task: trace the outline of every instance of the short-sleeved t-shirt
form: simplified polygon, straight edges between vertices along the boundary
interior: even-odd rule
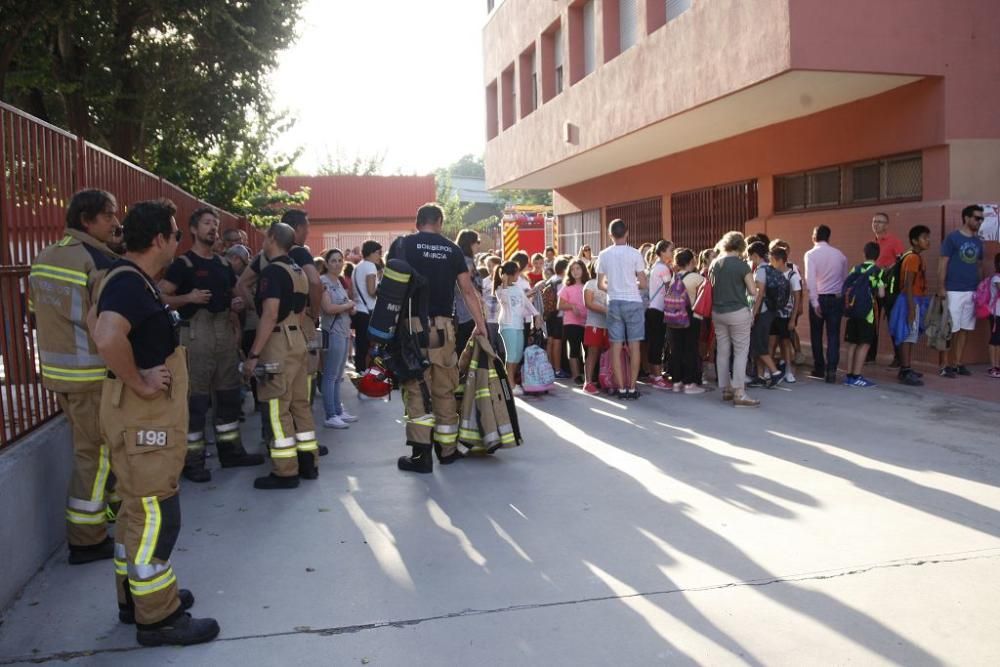
[[[162,300],[160,292],[149,277],[135,264],[125,259],[120,259],[110,268],[109,273],[121,266],[128,266],[135,271],[120,271],[114,275],[103,285],[97,308],[98,315],[106,311],[114,312],[125,318],[131,326],[128,337],[136,364],[139,369],[147,369],[164,364],[166,360],[174,351],[178,344],[173,316]]]
[[[400,238],[393,242],[388,255],[392,259],[402,259],[409,263],[427,282],[428,314],[433,317],[451,317],[454,304],[454,292],[458,276],[468,271],[463,252],[456,244],[439,234],[424,231],[420,231]]]
[[[941,257],[949,257],[945,280],[945,287],[946,291],[971,292],[976,290],[979,280],[979,262],[983,260],[984,250],[983,241],[976,236],[965,236],[959,229],[947,235],[941,247]]]
[[[709,278],[712,284],[713,312],[726,313],[735,312],[748,307],[746,286],[744,280],[745,276],[751,271],[750,267],[742,258],[734,256],[723,256],[712,263],[709,270]]]
[[[186,304],[177,309],[181,317],[186,320],[190,319],[201,309],[205,309],[212,313],[224,312],[229,310],[233,295],[232,290],[236,283],[236,275],[230,265],[217,255],[209,259],[204,258],[189,250],[183,257],[177,257],[167,269],[164,279],[176,286],[176,295],[184,295],[196,290],[209,290],[213,294],[207,304]]]
[[[592,300],[600,305],[607,306],[607,293],[599,289],[597,279],[593,279],[584,284],[584,291],[589,291],[593,292]],[[606,313],[594,311],[588,308],[585,326],[600,328],[607,328],[606,317]]]
[[[346,311],[334,315],[322,314],[321,325],[324,330],[337,335],[350,336],[350,317]],[[342,305],[348,303],[350,299],[345,288],[340,279],[327,275],[322,275],[321,282],[325,291],[334,305]]]
[[[990,299],[993,304],[993,309],[991,314],[997,317],[1000,317],[1000,273],[997,273],[992,276],[990,283]]]
[[[297,245],[291,248],[288,253],[288,257],[301,268],[314,265],[314,259],[310,250],[307,246]]]
[[[356,266],[352,277],[356,286],[355,293],[355,303],[357,312],[366,313],[370,313],[375,304],[375,297],[373,297],[367,292],[368,284],[367,276],[375,276],[377,282],[377,268],[375,264],[368,260],[363,260]]]
[[[794,296],[796,292],[801,293],[802,289],[802,278],[798,270],[792,266],[788,266],[784,273],[785,277],[789,280],[790,288],[790,297],[786,306],[778,312],[778,316],[782,318],[790,318],[794,307]]]
[[[601,251],[598,258],[598,272],[607,276],[607,291],[609,301],[622,301],[642,303],[642,298],[636,278],[637,274],[645,272],[645,263],[638,250],[627,244],[619,245],[615,244]]]
[[[879,267],[885,269],[893,266],[896,260],[905,250],[902,241],[897,237],[887,232],[885,237],[881,239],[875,238],[875,242],[879,243],[880,251],[879,258],[874,262]]]
[[[913,296],[927,296],[927,283],[923,261],[921,255],[917,253],[910,253],[905,255],[900,268],[900,293],[903,293],[903,286],[905,286],[907,274],[914,274],[912,289]]]
[[[657,261],[650,270],[647,289],[648,299],[648,308],[654,309],[662,311],[664,308],[664,296],[672,281],[672,273],[670,267],[661,261]]]
[[[262,315],[264,301],[273,298],[279,300],[279,308],[277,322],[283,322],[292,312],[301,313],[306,304],[307,295],[295,294],[292,279],[285,268],[279,264],[289,265],[294,264],[288,256],[281,256],[271,260],[261,273],[258,280],[255,304],[258,315]]]

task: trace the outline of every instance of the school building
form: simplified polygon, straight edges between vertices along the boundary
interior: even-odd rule
[[[318,255],[326,249],[339,248],[346,253],[370,239],[380,242],[386,248],[396,237],[413,231],[417,208],[436,199],[435,176],[371,176],[333,175],[329,176],[282,176],[277,179],[278,188],[294,193],[304,187],[310,188],[310,195],[303,208],[308,213],[311,225],[307,243],[314,254]]]
[[[830,225],[833,243],[858,262],[876,210],[890,214],[892,232],[904,240],[911,225],[931,226],[935,242],[927,261],[930,285],[937,285],[935,268],[939,239],[960,224],[959,210],[966,204],[1000,202],[1000,15],[996,0],[553,0],[506,0],[491,8],[483,35],[487,133],[486,165],[489,188],[553,188],[561,252],[573,252],[583,243],[603,247],[607,222],[618,217],[629,223],[633,244],[665,238],[696,250],[712,246],[727,229],[764,233],[791,242],[793,262],[801,262],[815,224]],[[986,354],[983,345],[972,344],[976,358]]]

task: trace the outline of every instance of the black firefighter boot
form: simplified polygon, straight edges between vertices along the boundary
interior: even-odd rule
[[[205,467],[205,452],[204,447],[197,449],[188,449],[182,473],[185,478],[196,483],[203,483],[211,481],[211,472]]]
[[[210,618],[196,619],[182,609],[178,609],[174,614],[158,623],[149,625],[137,625],[137,640],[140,645],[147,646],[180,645],[191,645],[207,642],[216,638],[220,630],[217,620]]]
[[[217,442],[217,446],[221,467],[225,468],[236,467],[244,467],[260,465],[264,462],[264,458],[262,454],[251,454],[246,451],[239,438],[229,442]]]
[[[312,452],[298,452],[297,455],[299,474],[300,479],[313,480],[318,479],[318,469],[316,463],[315,457]]]
[[[126,594],[129,604],[123,605],[119,605],[119,621],[126,624],[135,624],[135,609],[132,603],[130,592],[126,588]],[[186,611],[194,605],[195,601],[193,593],[187,589],[179,589],[178,594],[180,603],[179,611]]]
[[[431,445],[415,444],[410,443],[413,449],[413,455],[400,457],[397,462],[398,469],[402,471],[408,471],[420,473],[433,473],[433,457]]]

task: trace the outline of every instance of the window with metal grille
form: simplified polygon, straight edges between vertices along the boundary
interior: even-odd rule
[[[601,242],[601,213],[599,209],[592,209],[586,211],[560,216],[557,233],[559,250],[563,254],[577,255],[584,245],[589,245],[596,256],[603,246]]]
[[[662,197],[627,202],[607,207],[607,221],[621,219],[625,223],[629,233],[629,241],[634,247],[648,242],[654,243],[663,238],[662,211]]]
[[[746,221],[756,218],[758,214],[758,183],[755,179],[746,181],[673,194],[671,198],[671,239],[677,247],[687,247],[696,252],[715,246],[727,231],[744,231]]]
[[[584,68],[583,76],[587,76],[595,70],[596,64],[596,36],[595,13],[595,4],[594,0],[590,0],[582,7],[582,16]]]
[[[624,52],[635,44],[638,36],[639,0],[619,0],[619,52]]]
[[[922,196],[922,156],[918,154],[908,154],[825,168],[802,173],[782,175],[775,178],[775,212],[786,212],[810,209],[858,206],[890,201],[919,200]]]
[[[692,0],[666,0],[666,20],[669,22],[690,8],[692,4]]]

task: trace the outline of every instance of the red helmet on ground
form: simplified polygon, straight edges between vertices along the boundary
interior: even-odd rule
[[[358,382],[358,391],[366,396],[373,398],[383,398],[389,395],[392,389],[392,383],[386,371],[379,366],[375,365],[367,369]]]

